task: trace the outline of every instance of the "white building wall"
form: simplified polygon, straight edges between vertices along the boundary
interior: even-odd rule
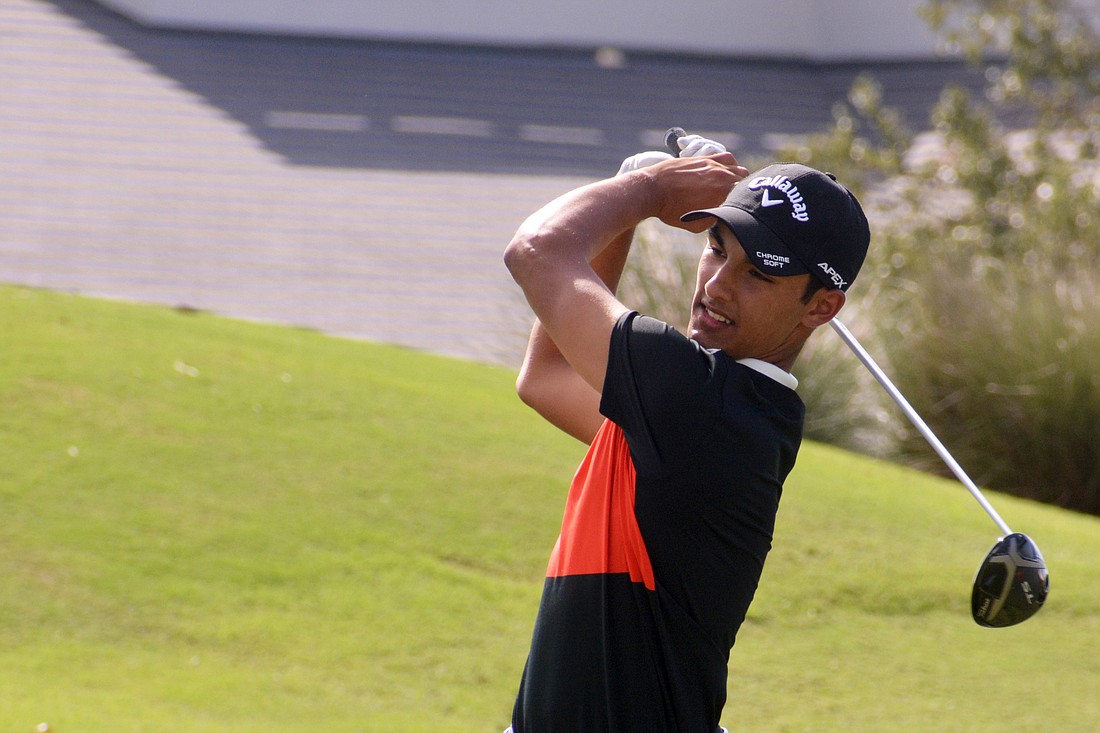
[[[739,56],[803,57],[822,60],[927,58],[935,54],[935,38],[915,13],[922,0],[685,0],[677,3],[642,0],[356,0],[98,0],[102,4],[150,26],[269,33],[518,46],[621,47],[626,49],[710,53]]]

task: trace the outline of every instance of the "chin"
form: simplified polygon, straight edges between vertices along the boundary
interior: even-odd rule
[[[708,349],[715,348],[719,348],[718,345],[714,344],[707,333],[698,329],[690,322],[687,331],[688,337]]]

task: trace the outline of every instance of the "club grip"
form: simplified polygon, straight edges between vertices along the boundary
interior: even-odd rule
[[[664,142],[670,153],[675,157],[679,157],[681,152],[677,140],[686,135],[686,131],[680,127],[672,127],[665,133]]]

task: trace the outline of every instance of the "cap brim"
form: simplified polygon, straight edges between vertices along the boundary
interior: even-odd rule
[[[732,230],[749,260],[761,271],[773,276],[791,276],[812,273],[770,229],[749,212],[736,206],[725,205],[716,208],[692,211],[682,216],[680,221],[689,222],[708,217],[714,217],[723,222]]]

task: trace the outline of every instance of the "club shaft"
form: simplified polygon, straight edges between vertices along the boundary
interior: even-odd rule
[[[834,330],[848,346],[902,410],[957,478],[964,485],[1002,532],[1006,535],[1012,534],[1012,530],[996,511],[938,438],[869,354],[841,321],[835,318],[829,321]]]

